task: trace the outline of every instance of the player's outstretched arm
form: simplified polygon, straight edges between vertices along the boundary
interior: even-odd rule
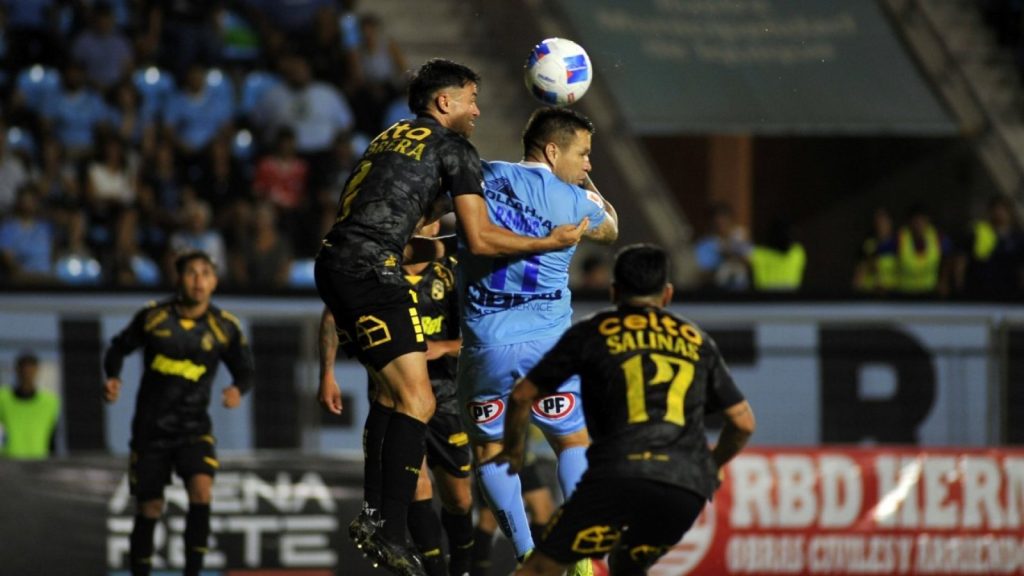
[[[539,238],[521,236],[494,224],[489,218],[485,200],[480,196],[472,194],[463,194],[455,197],[454,203],[455,212],[470,252],[475,255],[493,257],[508,256],[520,254],[544,252],[562,249],[577,244],[589,225],[589,219],[585,218],[578,224],[568,224],[557,227],[547,237]]]
[[[335,380],[334,367],[338,345],[338,340],[335,321],[333,315],[328,308],[324,307],[321,318],[319,339],[320,379],[318,398],[327,410],[340,416],[343,408],[339,386]]]
[[[509,398],[509,410],[505,418],[504,431],[504,443],[502,452],[495,459],[496,461],[509,463],[509,473],[518,473],[523,466],[525,457],[525,451],[526,433],[530,418],[530,408],[540,392],[538,387],[527,378],[523,378],[516,384]]]
[[[712,451],[712,457],[717,467],[721,468],[740,452],[746,444],[756,428],[756,422],[749,402],[744,400],[724,410],[725,423],[717,443]]]

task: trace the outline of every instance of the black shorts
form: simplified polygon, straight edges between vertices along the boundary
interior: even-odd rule
[[[471,453],[468,436],[463,430],[459,416],[454,414],[435,413],[428,423],[428,432],[426,436],[426,460],[429,468],[441,467],[451,476],[459,478],[465,478],[469,476],[472,468],[471,461]]]
[[[355,357],[363,364],[379,370],[396,358],[410,352],[426,352],[427,346],[417,310],[408,287],[383,283],[372,276],[368,278],[353,278],[327,267],[318,262],[315,269],[315,279],[319,295],[334,316],[339,338],[339,347],[350,357]]]
[[[589,479],[584,477],[571,497],[548,523],[537,549],[560,563],[571,564],[584,557],[600,557],[611,552],[610,563],[625,562],[632,564],[634,568],[646,569],[675,545],[692,525],[704,508],[706,499],[696,493],[680,487],[645,479]]]
[[[149,446],[131,451],[129,477],[131,494],[141,501],[163,498],[164,487],[172,482],[172,472],[176,472],[181,479],[186,482],[195,474],[206,474],[214,477],[219,466],[214,447],[215,441],[212,435],[204,435],[173,446]]]

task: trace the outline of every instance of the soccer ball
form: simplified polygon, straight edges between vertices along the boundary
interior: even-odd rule
[[[524,72],[526,86],[533,96],[545,104],[560,106],[573,103],[581,98],[589,87],[592,79],[592,67],[590,58],[584,49],[575,42],[562,38],[548,38],[533,47],[526,62]]]

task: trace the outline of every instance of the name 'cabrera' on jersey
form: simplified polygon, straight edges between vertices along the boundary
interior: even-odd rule
[[[710,452],[704,426],[704,414],[718,412],[744,400],[713,340],[690,321],[660,308],[623,306],[613,310],[603,311],[573,326],[527,376],[545,393],[553,391],[572,374],[580,375],[583,408],[593,443],[587,452],[588,476],[607,478],[639,477],[676,485],[710,498],[718,487],[717,471]]]
[[[423,216],[434,213],[449,200],[446,194],[482,194],[479,155],[466,138],[444,127],[431,117],[400,121],[383,132],[372,141],[346,182],[340,201],[335,223],[325,237],[318,258],[331,268],[356,278],[365,278],[375,273],[381,281],[402,285],[405,281],[401,270],[403,249]]]
[[[491,258],[471,255],[460,237],[458,274],[461,296],[464,301],[462,338],[466,345],[503,345],[559,336],[572,324],[571,293],[568,287],[569,268],[576,246],[550,252],[513,258]],[[606,216],[600,197],[580,187],[560,180],[546,164],[531,162],[514,163],[491,161],[483,163],[484,193],[490,219],[497,224],[522,236],[545,237],[558,225],[579,222],[589,216],[591,228],[599,226]]]

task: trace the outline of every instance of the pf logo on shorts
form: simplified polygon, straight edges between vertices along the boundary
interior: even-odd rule
[[[575,407],[576,400],[574,395],[567,393],[560,393],[543,397],[534,402],[532,409],[533,413],[540,417],[552,420],[559,420],[569,415]]]
[[[494,399],[494,400],[483,402],[469,402],[467,405],[471,417],[476,424],[486,424],[495,420],[503,414],[505,405],[501,399]]]

